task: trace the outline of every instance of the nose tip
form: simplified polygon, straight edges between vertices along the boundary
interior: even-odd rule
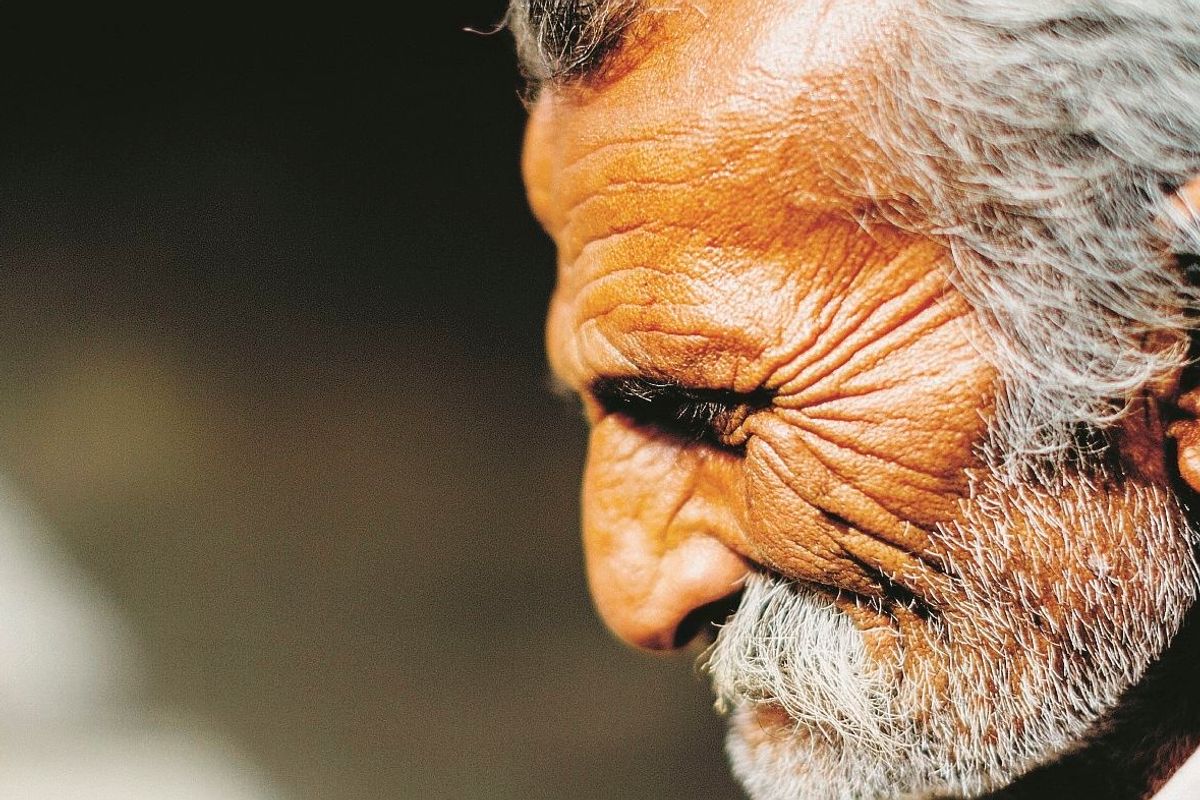
[[[628,644],[647,650],[668,650],[686,646],[711,622],[720,622],[733,611],[749,569],[745,560],[717,540],[707,536],[691,536],[662,553],[609,553],[609,557],[589,558],[589,580],[598,612],[611,631]]]

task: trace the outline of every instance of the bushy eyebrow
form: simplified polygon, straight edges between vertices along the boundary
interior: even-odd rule
[[[641,0],[511,0],[506,20],[516,42],[518,56],[522,71],[534,90],[547,83],[562,83],[575,79],[583,79],[597,72],[611,53],[615,51],[641,7]]]

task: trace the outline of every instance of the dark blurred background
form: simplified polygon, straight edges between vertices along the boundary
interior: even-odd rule
[[[734,798],[708,691],[688,657],[658,660],[628,651],[609,638],[589,608],[578,545],[577,488],[586,436],[577,408],[551,394],[542,347],[541,315],[552,284],[553,253],[526,209],[518,169],[523,110],[509,38],[464,33],[494,26],[506,5],[498,0],[410,8],[178,5],[6,8],[0,38],[0,245],[0,462],[3,474],[63,551],[119,610],[139,643],[144,713],[200,721],[287,798]]]

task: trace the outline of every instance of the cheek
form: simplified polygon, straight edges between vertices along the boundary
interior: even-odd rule
[[[1069,697],[1089,697],[1098,709],[1108,706],[1139,677],[1175,633],[1196,594],[1196,570],[1188,523],[1173,498],[1161,489],[1127,480],[1115,485],[1102,479],[1060,475],[1048,484],[1002,484],[993,479],[983,483],[968,503],[960,520],[937,530],[938,546],[952,554],[958,582],[944,602],[943,626],[918,633],[930,637],[923,645],[944,655],[923,665],[927,680],[946,679],[945,658],[972,664],[979,687],[958,688],[992,697],[1042,697],[1042,707],[1021,711],[1032,719]]]
[[[930,304],[909,319],[868,340],[841,360],[827,358],[799,371],[774,400],[775,407],[751,419],[746,426],[749,436],[743,468],[742,492],[747,528],[774,562],[786,565],[794,558],[868,549],[868,560],[884,562],[897,554],[880,551],[877,544],[917,557],[939,557],[929,536],[933,528],[956,518],[969,491],[969,474],[981,465],[975,446],[984,438],[995,392],[995,374],[970,343],[969,321],[951,301]]]
[[[1160,598],[1192,583],[1185,575],[1192,560],[1188,523],[1170,494],[1155,486],[1142,486],[1129,479],[1113,486],[1102,480],[1066,476],[1047,486],[986,484],[965,506],[963,520],[938,532],[959,566],[965,599],[977,606],[1003,607],[1027,626],[1034,641],[1091,638],[1093,631],[1161,615]]]
[[[743,525],[756,558],[782,574],[834,583],[846,576],[828,574],[843,552],[832,533],[824,513],[809,498],[822,490],[818,483],[809,481],[796,468],[798,455],[777,438],[770,444],[766,436],[750,441],[741,469],[741,490]]]
[[[912,559],[941,559],[929,533],[938,524],[958,517],[959,505],[968,492],[967,471],[977,464],[971,443],[980,433],[962,429],[941,448],[930,447],[931,437],[895,418],[881,418],[880,423],[846,422],[824,425],[822,420],[804,419],[799,412],[784,411],[756,420],[740,468],[739,491],[744,527],[761,560],[787,575],[801,576],[819,563],[835,570],[832,578],[844,579],[845,570],[834,567],[834,561],[867,561],[895,574],[904,571]],[[982,417],[975,411],[963,417],[982,428]],[[923,457],[916,458],[917,444],[925,448]]]

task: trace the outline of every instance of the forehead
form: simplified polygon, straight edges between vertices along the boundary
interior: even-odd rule
[[[526,147],[526,174],[535,208],[554,235],[566,220],[554,219],[551,206],[571,207],[571,198],[547,196],[547,192],[578,190],[588,178],[652,176],[661,167],[669,171],[769,168],[763,159],[783,157],[787,162],[769,165],[796,173],[788,182],[799,203],[805,194],[824,202],[853,191],[845,178],[872,160],[864,133],[864,115],[874,115],[879,66],[898,26],[901,0],[697,0],[693,2],[642,2],[623,35],[621,46],[584,78],[545,85],[534,107]]]
[[[509,14],[524,62],[534,76],[560,88],[566,84],[599,85],[606,89],[633,72],[651,81],[672,80],[691,87],[710,85],[715,79],[757,70],[760,77],[798,77],[805,73],[840,71],[859,63],[890,36],[909,0],[638,0],[514,0]]]
[[[562,81],[595,73],[626,38],[625,33],[637,23],[643,36],[651,29],[658,40],[682,34],[689,18],[710,24],[692,26],[726,39],[739,30],[752,34],[765,29],[809,33],[796,52],[817,53],[818,57],[839,51],[845,42],[865,43],[883,31],[907,3],[903,0],[799,0],[751,2],[747,0],[571,0],[512,0],[508,18],[522,47],[520,54],[535,77]]]
[[[546,87],[533,109],[524,159],[530,202],[559,248],[559,280],[549,322],[552,362],[568,378],[604,372],[652,373],[666,365],[687,366],[693,383],[723,385],[731,374],[747,381],[772,359],[759,357],[781,335],[800,341],[806,332],[776,330],[792,317],[799,323],[838,287],[868,285],[862,268],[891,261],[907,246],[889,231],[864,235],[863,209],[887,179],[871,168],[868,138],[863,136],[881,48],[891,32],[886,4],[872,1],[717,0],[644,7],[608,64],[590,78]]]

